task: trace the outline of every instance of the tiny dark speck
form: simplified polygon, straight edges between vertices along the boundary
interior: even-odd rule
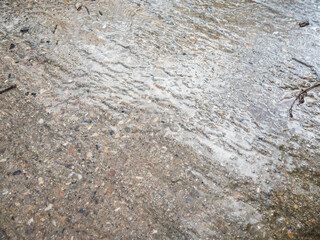
[[[109,133],[111,134],[109,135],[113,135],[114,133],[114,131],[112,129]]]
[[[35,97],[36,95],[36,93],[31,93],[31,95]]]
[[[15,44],[11,43],[9,49],[11,49],[15,48]]]

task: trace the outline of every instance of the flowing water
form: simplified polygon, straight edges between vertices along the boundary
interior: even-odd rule
[[[320,239],[319,225],[320,95],[317,88],[309,92],[304,104],[293,106],[293,118],[289,117],[288,110],[299,90],[320,82],[320,2],[316,0],[237,0],[231,1],[179,0],[29,1],[0,1],[0,81],[1,89],[17,83],[17,89],[1,95],[1,121],[0,146],[2,194],[1,199],[1,238],[6,239],[264,239]],[[299,22],[309,21],[310,25],[300,28]]]

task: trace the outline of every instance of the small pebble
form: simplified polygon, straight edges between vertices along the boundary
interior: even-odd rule
[[[115,170],[111,170],[109,173],[110,178],[111,177],[114,177],[116,173],[116,171]]]
[[[41,118],[39,121],[39,124],[43,124],[44,122],[43,118],[42,120]]]
[[[25,33],[29,31],[29,27],[25,27],[21,28],[20,32]]]
[[[13,172],[14,177],[15,175],[19,175],[23,172],[20,170],[16,170],[18,171]]]
[[[2,195],[4,195],[8,194],[8,190],[6,189],[5,189],[2,191]]]
[[[33,218],[32,218],[26,223],[29,225],[34,222]]]
[[[38,182],[40,185],[44,184],[44,179],[41,177],[38,178]]]
[[[15,48],[15,44],[11,43],[9,49],[11,49]]]
[[[82,208],[77,211],[80,213],[84,213],[86,211]]]
[[[304,27],[309,25],[310,24],[309,21],[302,21],[304,22],[300,22],[299,25],[300,27]]]
[[[47,211],[51,210],[53,206],[53,204],[50,204],[43,210]]]
[[[79,12],[81,10],[82,6],[82,4],[81,3],[77,3],[76,2],[75,7]]]
[[[14,78],[15,77],[14,74],[10,73],[8,75],[9,80],[10,78]]]

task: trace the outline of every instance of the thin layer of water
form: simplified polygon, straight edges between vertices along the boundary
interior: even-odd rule
[[[294,108],[295,119],[289,119],[288,110],[297,91],[301,88],[310,86],[319,81],[320,67],[319,29],[320,6],[317,1],[214,1],[110,1],[83,2],[81,8],[76,9],[76,1],[56,1],[52,3],[43,3],[24,1],[0,2],[1,42],[2,52],[5,57],[5,46],[15,41],[14,57],[8,63],[4,57],[1,63],[10,65],[9,69],[2,70],[3,77],[12,69],[25,74],[17,75],[25,90],[32,89],[40,93],[39,102],[52,115],[66,114],[75,119],[87,111],[86,105],[98,112],[110,114],[114,122],[114,131],[123,128],[139,128],[143,125],[156,124],[160,135],[171,138],[206,158],[186,166],[190,178],[199,178],[207,186],[202,189],[192,181],[191,185],[205,200],[212,194],[222,194],[217,201],[208,200],[214,209],[224,209],[229,217],[254,225],[262,221],[262,215],[255,206],[223,193],[222,189],[214,187],[217,176],[211,176],[204,166],[213,169],[216,164],[224,169],[228,175],[250,180],[259,187],[259,191],[270,192],[286,179],[285,172],[292,172],[305,166],[314,167],[317,163],[307,161],[319,159],[319,95],[316,91],[307,98],[305,104]],[[182,224],[191,229],[189,234],[195,238],[205,238],[211,235],[223,239],[218,230],[203,226],[201,230],[197,230],[202,214],[198,213],[192,221],[182,216]],[[308,20],[312,23],[306,28],[300,28],[297,22]],[[21,33],[20,29],[25,26],[29,27],[28,33]],[[11,64],[15,59],[20,64]],[[140,120],[131,121],[132,116]]]

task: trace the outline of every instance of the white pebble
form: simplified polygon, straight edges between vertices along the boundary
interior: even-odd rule
[[[2,191],[2,195],[4,195],[8,194],[8,190],[6,189],[5,189]]]
[[[52,209],[53,205],[54,204],[49,204],[45,209],[45,211],[48,211]]]
[[[26,223],[29,225],[34,222],[33,218],[32,218]]]
[[[38,182],[40,185],[44,184],[44,179],[41,177],[38,178]]]

